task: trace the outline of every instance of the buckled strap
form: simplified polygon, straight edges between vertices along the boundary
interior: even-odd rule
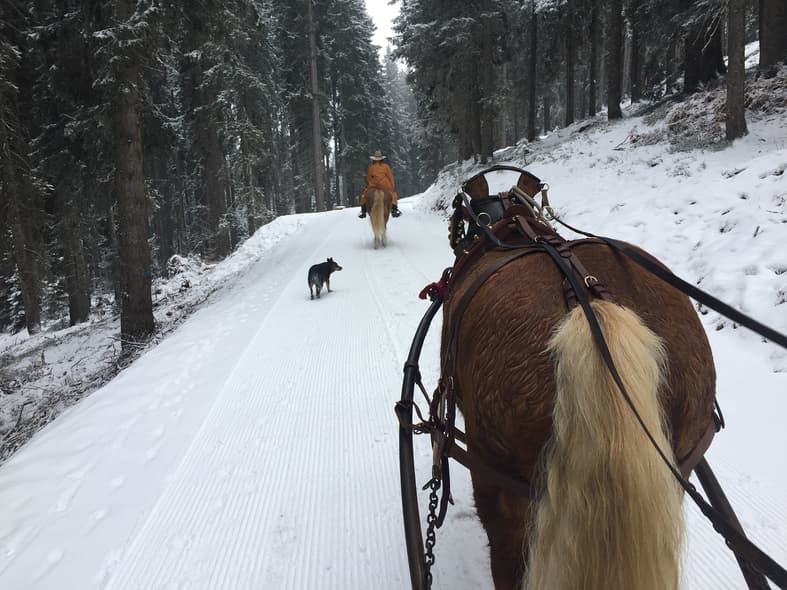
[[[455,309],[452,315],[455,319],[450,342],[446,348],[448,356],[443,358],[442,369],[442,373],[450,375],[453,374],[452,368],[447,366],[456,356],[456,349],[458,340],[459,326],[465,310],[467,306],[480,288],[492,275],[511,262],[526,255],[539,251],[537,248],[527,247],[516,251],[510,256],[498,260],[496,264],[490,265],[483,272],[478,275],[470,286],[464,293],[460,301],[456,304]],[[458,276],[455,270],[453,277]]]
[[[688,479],[692,471],[698,464],[711,444],[713,438],[718,429],[715,420],[712,420],[702,437],[691,451],[682,459],[678,461],[678,468],[681,474],[684,478]]]
[[[527,481],[512,477],[490,466],[482,460],[452,442],[447,451],[449,456],[473,472],[487,480],[493,482],[507,491],[525,498],[535,499],[532,489]]]

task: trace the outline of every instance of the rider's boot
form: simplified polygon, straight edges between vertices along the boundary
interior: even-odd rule
[[[366,207],[365,205],[361,205],[361,210],[358,216],[360,218],[364,218],[367,216],[367,212]]]
[[[401,211],[399,209],[397,205],[392,205],[391,209],[391,213],[393,217],[398,217],[401,215]]]

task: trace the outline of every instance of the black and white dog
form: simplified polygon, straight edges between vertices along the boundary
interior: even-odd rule
[[[315,295],[314,291],[316,291],[316,297],[319,298],[323,285],[326,285],[329,293],[330,291],[330,276],[332,272],[342,270],[342,267],[331,258],[325,262],[311,266],[308,272],[308,283],[310,291],[310,299],[314,299]]]

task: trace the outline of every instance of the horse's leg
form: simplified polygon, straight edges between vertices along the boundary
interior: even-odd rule
[[[390,216],[391,206],[392,201],[390,196],[386,195],[384,202],[384,211],[382,227],[381,234],[382,232],[382,245],[387,248],[387,225]]]
[[[473,485],[475,502],[478,514],[487,533],[490,551],[490,562],[495,590],[520,590],[524,571],[523,547],[526,540],[526,523],[529,503],[502,490],[497,486],[486,484],[479,478],[473,477]]]

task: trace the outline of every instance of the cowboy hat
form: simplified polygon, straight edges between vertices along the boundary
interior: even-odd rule
[[[375,155],[370,156],[371,159],[375,161],[379,161],[385,159],[386,157],[382,155],[381,151],[380,150],[376,150],[374,154]]]

